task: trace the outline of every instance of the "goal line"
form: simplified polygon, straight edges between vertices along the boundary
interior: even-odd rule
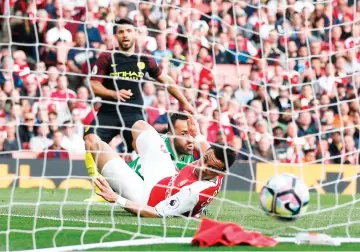
[[[156,238],[140,239],[124,241],[116,241],[112,242],[96,243],[80,245],[68,246],[52,248],[38,249],[36,251],[43,252],[50,252],[75,251],[92,249],[103,248],[112,248],[117,247],[136,246],[149,245],[172,244],[190,244],[193,238],[191,237],[184,237],[182,238]],[[338,237],[333,239],[341,243],[360,243],[360,238],[346,238]],[[295,237],[275,237],[276,240],[281,243],[295,243]],[[28,249],[23,251],[29,251]]]

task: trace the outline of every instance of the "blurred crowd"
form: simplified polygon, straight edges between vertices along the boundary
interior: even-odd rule
[[[112,35],[112,21],[116,18],[128,17],[134,20],[138,34],[137,46],[142,53],[152,54],[162,69],[175,79],[187,98],[196,106],[201,130],[209,141],[224,145],[229,145],[239,151],[238,160],[277,161],[291,163],[313,162],[355,164],[359,163],[360,100],[360,25],[357,21],[360,16],[360,1],[347,0],[317,1],[238,0],[233,2],[228,0],[150,0],[146,1],[74,0],[9,0],[9,4],[1,4],[2,15],[11,15],[10,19],[0,17],[2,45],[0,49],[1,66],[0,79],[0,149],[7,153],[14,150],[27,149],[41,152],[45,149],[64,150],[73,153],[84,153],[82,138],[84,128],[95,117],[96,111],[101,105],[101,100],[93,96],[88,86],[92,68],[101,50],[111,50],[115,42]],[[160,132],[167,132],[168,112],[181,110],[177,101],[169,98],[163,88],[150,81],[143,82],[144,109],[149,122]],[[234,81],[219,84],[214,73],[220,64],[227,64],[231,67],[251,66],[248,73],[233,77]],[[112,141],[112,146],[121,150],[122,138],[118,137]],[[68,158],[55,152],[54,157]]]

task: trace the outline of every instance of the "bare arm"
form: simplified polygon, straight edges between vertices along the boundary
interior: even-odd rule
[[[134,201],[128,200],[116,194],[111,188],[107,181],[103,178],[96,178],[95,182],[96,186],[100,189],[100,192],[97,192],[98,195],[102,197],[106,200],[111,203],[115,203],[122,207],[127,211],[135,215],[141,214],[139,215],[142,217],[159,217],[154,207],[146,206],[142,206]]]
[[[103,98],[113,98],[113,100],[116,96],[116,91],[105,88],[101,82],[96,80],[91,80],[91,87],[95,95],[100,97]]]
[[[123,208],[127,211],[136,215],[140,215],[142,217],[176,217],[193,210],[199,200],[199,194],[192,190],[190,186],[186,186],[181,188],[179,192],[164,200],[160,202],[154,207],[146,206],[142,206],[135,202],[126,199],[121,196],[117,195],[111,188],[107,181],[103,178],[97,178],[95,181],[96,186],[101,190],[97,194],[104,198],[107,201],[111,203],[115,203]]]
[[[91,80],[91,87],[95,95],[100,97],[103,98],[111,98],[116,100],[118,99],[123,102],[124,102],[128,99],[133,95],[130,89],[128,90],[122,89],[118,91],[111,90],[104,87],[102,83],[96,80]]]
[[[81,69],[80,68],[76,66],[75,62],[73,60],[69,60],[67,64],[71,71],[77,73],[81,73]]]
[[[202,154],[206,152],[211,146],[210,145],[207,141],[205,136],[201,135],[199,125],[195,118],[189,113],[187,113],[188,118],[187,122],[189,130],[189,134],[194,137],[195,141],[195,146],[199,149]]]
[[[136,215],[138,215],[138,213],[141,217],[145,217],[158,218],[159,216],[155,210],[155,208],[154,207],[146,206],[141,206],[137,203],[129,200],[126,200],[126,204],[124,207],[125,210]]]
[[[159,82],[165,84],[169,84],[167,88],[168,92],[178,100],[180,104],[182,104],[184,108],[184,110],[194,114],[195,110],[182,93],[177,86],[174,80],[168,75],[164,73],[162,73],[155,79]]]

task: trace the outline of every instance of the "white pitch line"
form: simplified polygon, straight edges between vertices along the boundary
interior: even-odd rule
[[[101,224],[118,224],[131,225],[138,226],[136,225],[151,227],[162,227],[164,226],[159,224],[143,223],[133,223],[135,222],[129,223],[117,221],[114,222],[108,221],[88,220],[82,219],[62,218],[50,216],[34,216],[28,215],[10,214],[10,216],[15,217],[25,218],[40,219],[58,221],[63,221],[78,222],[82,223]],[[174,225],[166,225],[166,228],[183,229],[184,229],[184,226]],[[186,227],[186,229],[195,230],[197,230],[197,228],[191,227]],[[0,216],[9,216],[9,214],[0,214]]]

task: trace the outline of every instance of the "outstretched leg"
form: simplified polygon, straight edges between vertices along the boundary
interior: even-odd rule
[[[92,156],[96,162],[99,173],[101,173],[109,183],[110,185],[117,193],[126,198],[136,202],[141,203],[142,194],[143,186],[143,182],[133,171],[126,163],[109,145],[104,142],[96,135],[93,134],[88,136],[85,140],[85,144],[88,151],[90,151]]]
[[[85,142],[86,150],[91,153],[91,155],[97,166],[98,172],[99,170],[100,174],[105,164],[112,159],[116,158],[120,158],[116,152],[107,144],[100,139],[97,135],[93,134],[88,134],[90,135],[85,136]]]

